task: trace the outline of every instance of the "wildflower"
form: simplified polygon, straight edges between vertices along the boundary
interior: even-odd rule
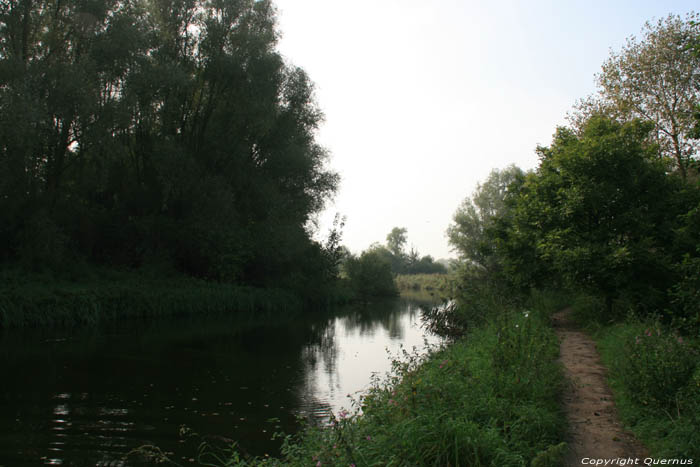
[[[519,325],[517,324],[514,326],[517,328],[519,328]]]
[[[371,441],[371,439],[372,439],[370,435],[367,435],[366,438],[367,441]]]
[[[684,342],[681,336],[678,336],[677,338],[677,342],[681,344]]]
[[[396,401],[395,403],[394,399],[389,399],[388,404],[391,405],[396,405]]]
[[[448,360],[446,359],[442,361],[439,367],[439,368],[443,368],[448,362]]]
[[[524,313],[524,317],[527,318],[529,317],[529,313],[531,313],[529,311],[525,311]]]
[[[320,467],[322,466],[322,462],[320,460],[316,463],[316,467]]]
[[[339,416],[341,419],[345,419],[348,415],[349,414],[347,410],[344,409],[339,412]]]
[[[645,334],[648,338],[649,337],[652,335],[652,332],[648,329],[646,329]]]

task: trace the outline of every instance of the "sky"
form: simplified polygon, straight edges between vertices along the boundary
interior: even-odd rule
[[[330,153],[329,167],[341,175],[339,191],[319,217],[318,239],[326,236],[336,213],[346,217],[342,242],[357,254],[375,242],[384,243],[393,226],[407,228],[408,247],[436,259],[455,257],[444,234],[458,206],[487,178],[491,170],[514,164],[526,170],[537,166],[536,146],[549,145],[557,126],[566,125],[566,115],[578,100],[595,92],[595,76],[611,51],[619,51],[631,35],[640,36],[645,22],[659,20],[671,13],[684,16],[698,6],[692,1],[604,1],[332,0],[277,0],[280,52],[290,64],[304,68],[315,85],[316,102],[326,116],[316,138]]]

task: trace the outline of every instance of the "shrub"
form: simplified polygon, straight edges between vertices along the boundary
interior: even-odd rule
[[[397,290],[391,270],[391,264],[380,252],[371,249],[364,252],[358,257],[352,257],[348,258],[345,264],[345,271],[348,277],[351,287],[360,299],[367,300],[372,297],[389,296],[397,295]]]

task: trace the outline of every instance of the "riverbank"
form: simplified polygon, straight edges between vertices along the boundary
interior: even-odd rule
[[[539,296],[522,309],[503,309],[489,315],[485,323],[474,329],[466,336],[441,349],[434,350],[425,359],[407,351],[394,361],[392,373],[382,380],[377,380],[370,391],[358,400],[355,413],[341,412],[325,427],[309,427],[298,434],[284,437],[281,458],[244,458],[234,451],[228,453],[225,465],[357,465],[453,465],[552,466],[559,465],[566,449],[564,441],[566,422],[560,403],[564,377],[557,361],[559,353],[557,340],[550,324],[550,315],[560,306],[555,300]],[[214,462],[213,454],[222,455],[205,449],[200,460]]]
[[[292,292],[280,289],[259,288],[211,282],[180,275],[163,276],[129,271],[99,270],[74,280],[47,275],[31,274],[4,271],[0,277],[0,328],[23,327],[91,325],[125,319],[178,316],[203,313],[258,312],[275,312],[286,313],[300,311],[304,302]]]

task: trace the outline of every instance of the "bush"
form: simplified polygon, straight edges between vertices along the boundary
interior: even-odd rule
[[[366,300],[375,297],[388,296],[392,296],[398,293],[391,270],[391,264],[385,257],[377,251],[371,249],[364,252],[358,257],[352,257],[348,258],[345,264],[345,271],[348,277],[351,287],[359,299]]]
[[[634,336],[634,340],[627,338],[627,346],[629,350],[625,355],[625,360],[621,369],[621,376],[627,381],[635,381],[636,391],[632,393],[634,399],[638,402],[644,404],[652,404],[667,408],[674,404],[679,390],[687,384],[696,366],[697,356],[688,346],[681,337],[667,332],[662,332],[658,326],[650,326]]]
[[[654,322],[629,321],[601,329],[598,335],[603,362],[609,369],[610,382],[623,420],[649,449],[652,456],[665,457],[700,458],[700,362],[697,339],[680,336]]]

